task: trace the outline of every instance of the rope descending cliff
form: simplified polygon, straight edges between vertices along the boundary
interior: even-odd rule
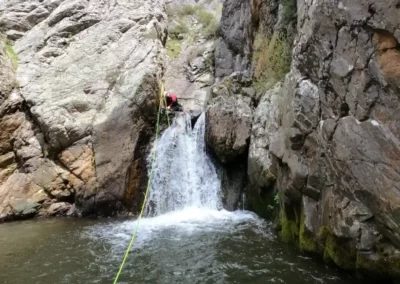
[[[136,226],[131,238],[130,242],[128,246],[121,264],[114,281],[114,284],[116,284],[119,278],[124,266],[135,239],[144,211],[149,191],[151,183],[152,177],[157,151],[156,150],[153,152],[150,172],[143,202],[139,216],[137,221]],[[155,141],[155,145],[157,146],[159,131],[160,120],[160,116],[162,105],[162,101],[166,105],[164,94],[164,84],[161,82],[159,101],[159,105],[158,110],[156,126]],[[170,126],[169,116],[167,115],[168,126]]]

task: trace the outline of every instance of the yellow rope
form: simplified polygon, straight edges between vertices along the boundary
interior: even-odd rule
[[[154,150],[152,157],[151,169],[150,172],[147,186],[144,199],[139,217],[137,221],[136,227],[133,234],[128,247],[126,251],[118,272],[113,283],[116,284],[124,266],[130,251],[135,239],[138,229],[140,221],[142,217],[147,199],[148,193],[151,183],[155,160],[157,150],[158,136],[159,131],[160,115],[162,104],[162,100],[161,98],[164,97],[164,88],[163,83],[161,83],[160,99],[158,112],[157,117],[156,132]],[[169,119],[167,114],[168,121],[168,125],[170,124]]]
[[[167,109],[167,103],[166,96],[164,96],[164,86],[162,82],[161,85],[161,92],[163,99],[163,101],[165,105],[166,113],[165,111],[166,115],[169,128],[170,126],[170,122]]]

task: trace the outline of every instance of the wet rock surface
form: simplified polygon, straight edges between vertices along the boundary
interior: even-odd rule
[[[162,1],[107,1],[61,1],[8,1],[0,6],[1,18],[0,29],[5,35],[0,47],[0,126],[0,220],[8,220],[38,215],[92,214],[97,213],[111,214],[121,210],[135,210],[125,201],[126,192],[140,191],[139,185],[127,182],[132,174],[129,170],[134,160],[134,153],[143,133],[152,129],[154,123],[164,56],[163,44],[166,36],[166,17]]]

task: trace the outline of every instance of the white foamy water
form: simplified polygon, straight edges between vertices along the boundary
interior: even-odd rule
[[[192,130],[191,119],[188,114],[183,113],[177,115],[170,128],[165,131],[160,138],[157,145],[157,149],[153,148],[153,151],[157,150],[150,191],[146,207],[146,216],[158,216],[165,213],[174,211],[181,210],[187,207],[193,207],[218,210],[222,209],[221,184],[214,166],[210,159],[206,153],[205,136],[205,117],[204,113],[199,117],[193,129]],[[149,169],[151,165],[152,152],[149,157]]]
[[[239,211],[231,212],[224,210],[220,210],[192,207],[186,207],[185,209],[171,212],[154,217],[144,218],[140,221],[138,234],[135,239],[134,248],[140,247],[147,244],[151,244],[155,239],[159,239],[163,235],[171,233],[171,229],[176,239],[182,239],[190,237],[190,235],[202,232],[211,232],[228,234],[234,232],[239,225],[244,225],[255,228],[265,226],[265,222],[259,218],[256,214],[246,211]],[[125,248],[130,239],[138,221],[127,221],[120,223],[97,226],[92,229],[90,233],[91,238],[108,240],[108,242],[112,243],[116,249],[121,249]],[[271,238],[271,233],[264,232]]]
[[[172,230],[176,231],[176,236],[184,238],[193,233],[211,231],[228,233],[234,231],[237,225],[244,223],[251,223],[252,227],[264,224],[254,213],[243,211],[229,212],[223,209],[221,191],[221,184],[214,166],[206,152],[205,137],[205,114],[201,114],[192,130],[191,119],[189,115],[183,113],[177,115],[172,124],[160,137],[158,143],[154,146],[148,158],[149,169],[151,166],[153,151],[157,150],[150,190],[145,209],[145,216],[140,222],[139,231],[136,237],[134,247],[138,247],[159,237],[167,231]],[[95,228],[90,234],[96,238],[108,239],[116,246],[126,246],[138,221],[127,221],[122,223],[112,224]]]

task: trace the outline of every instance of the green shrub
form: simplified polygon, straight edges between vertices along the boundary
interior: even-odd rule
[[[183,16],[194,15],[196,13],[197,9],[195,6],[190,5],[186,5],[184,6],[180,9],[179,14]]]
[[[189,32],[189,29],[185,23],[181,22],[176,25],[169,30],[169,34],[171,37],[176,39],[177,38],[179,34],[185,34]]]
[[[283,13],[282,14],[282,22],[283,26],[286,26],[290,24],[290,22],[296,20],[297,6],[296,0],[282,0]]]
[[[275,34],[270,38],[265,37],[263,33],[259,33],[256,37],[254,44],[253,65],[254,85],[257,91],[260,92],[264,91],[274,86],[278,82],[283,80],[286,74],[290,71],[291,57],[291,46],[288,40],[285,36],[280,36]]]
[[[8,43],[5,44],[5,49],[7,54],[11,61],[13,68],[16,69],[18,68],[18,57],[15,51],[14,50],[12,45]]]
[[[196,14],[198,8],[195,6],[189,5],[185,5],[182,7],[179,6],[175,4],[170,4],[166,6],[166,12],[169,17],[176,16],[176,15],[181,16],[187,16]]]
[[[166,45],[167,47],[167,52],[170,59],[174,59],[178,57],[180,55],[181,49],[181,43],[179,40],[175,39],[171,39],[169,40],[168,40]]]
[[[203,29],[202,34],[207,37],[211,37],[215,36],[218,28],[218,24],[216,20],[214,18],[213,21],[209,22],[211,23]]]
[[[202,8],[200,8],[197,14],[198,20],[202,26],[203,27],[201,32],[204,36],[209,37],[215,36],[218,26],[217,20],[215,19],[214,15],[208,12]]]
[[[202,8],[200,9],[199,9],[197,14],[199,22],[204,26],[208,26],[213,20],[215,20],[213,15]]]

